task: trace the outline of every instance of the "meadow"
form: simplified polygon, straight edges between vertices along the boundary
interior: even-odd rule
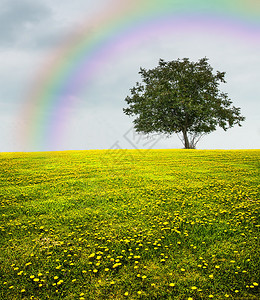
[[[78,151],[23,153],[0,153],[0,299],[187,299],[259,299],[260,258],[259,247],[259,216],[260,150],[100,150],[96,151]]]

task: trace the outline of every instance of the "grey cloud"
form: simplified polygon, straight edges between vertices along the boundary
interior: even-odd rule
[[[11,46],[18,44],[24,40],[26,40],[26,37],[30,35],[31,31],[34,31],[35,27],[39,24],[45,23],[46,24],[51,17],[52,13],[51,9],[42,3],[38,1],[28,0],[7,0],[0,5],[0,20],[1,24],[0,29],[0,46],[4,47]]]

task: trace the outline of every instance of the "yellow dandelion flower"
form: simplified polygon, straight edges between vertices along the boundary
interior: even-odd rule
[[[95,254],[96,253],[93,253],[89,255],[88,258],[91,259],[89,258],[94,258]]]
[[[175,285],[175,283],[170,283],[169,285],[170,287],[174,287]]]
[[[196,290],[198,288],[196,286],[192,286],[191,288],[192,290]]]
[[[125,291],[124,296],[128,296],[129,294],[130,293],[126,292]]]

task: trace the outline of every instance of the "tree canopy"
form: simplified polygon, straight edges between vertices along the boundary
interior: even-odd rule
[[[137,82],[135,86],[130,89],[131,95],[126,97],[125,100],[129,107],[123,109],[125,114],[131,116],[136,116],[133,122],[135,130],[140,133],[148,134],[153,133],[163,133],[169,135],[176,133],[181,135],[181,139],[186,149],[195,148],[197,143],[202,136],[216,130],[217,126],[222,127],[225,131],[237,124],[241,127],[241,122],[246,119],[240,114],[240,108],[234,107],[227,94],[219,90],[220,83],[226,83],[225,78],[225,72],[213,72],[213,68],[208,64],[208,58],[203,58],[196,62],[192,62],[187,58],[167,62],[162,59],[159,60],[159,65],[153,69],[149,70],[141,67],[139,74],[141,74],[142,82]]]

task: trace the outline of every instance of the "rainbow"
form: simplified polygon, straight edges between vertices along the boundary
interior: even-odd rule
[[[46,60],[43,67],[40,71],[36,81],[24,100],[21,118],[24,125],[19,133],[19,137],[24,151],[33,151],[54,150],[59,136],[61,136],[64,129],[64,123],[69,116],[65,108],[67,104],[77,105],[76,96],[80,94],[83,88],[90,87],[102,68],[102,64],[119,55],[123,55],[126,50],[139,44],[148,33],[168,35],[175,31],[189,32],[207,31],[216,34],[223,34],[244,40],[253,44],[260,44],[260,6],[258,0],[217,0],[213,1],[203,0],[116,0],[111,0],[98,15],[89,20],[83,22],[68,38],[59,48],[55,49]]]

